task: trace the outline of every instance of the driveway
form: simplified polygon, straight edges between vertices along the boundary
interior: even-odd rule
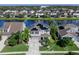
[[[40,37],[34,36],[30,38],[28,43],[29,47],[29,49],[27,53],[29,55],[40,55],[39,49],[40,43],[39,44]]]
[[[79,41],[76,40],[79,40],[77,37],[74,37],[73,40],[76,46],[79,48]]]
[[[7,41],[8,36],[2,36],[2,38],[0,42],[0,51],[2,51],[2,50],[5,46],[4,42],[5,42],[6,39]]]

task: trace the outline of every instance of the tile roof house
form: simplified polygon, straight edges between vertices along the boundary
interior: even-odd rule
[[[12,22],[5,21],[1,20],[3,21],[0,20],[0,30],[1,38],[2,40],[6,40],[8,37],[12,35],[12,33],[17,33],[15,32],[21,31],[19,32],[23,31],[23,22],[14,22],[10,21]]]
[[[79,17],[79,12],[75,12],[74,14],[73,12],[73,17]]]
[[[3,28],[3,35],[12,35],[10,34],[15,33],[19,31],[23,31],[23,22],[5,22]]]
[[[61,30],[59,30],[59,32],[62,37],[67,37],[65,36],[71,37],[79,35],[77,34],[79,31],[78,32],[79,27],[73,24],[67,24],[63,27],[65,28]]]
[[[37,21],[31,20],[27,20],[26,22],[25,20],[25,25],[28,29],[29,28],[31,36],[37,36],[41,37],[44,36],[44,38],[46,34],[47,38],[50,34],[50,31],[49,26],[47,21]]]

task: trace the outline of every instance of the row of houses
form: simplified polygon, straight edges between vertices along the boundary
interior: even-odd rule
[[[79,17],[79,9],[74,10],[76,9],[63,8],[57,8],[45,9],[41,8],[36,10],[29,9],[25,8],[27,9],[17,10],[9,10],[9,9],[4,11],[0,10],[0,17],[12,17],[13,18],[18,17],[22,17],[20,18],[25,17],[51,17],[56,18],[61,17],[59,18],[64,17]],[[45,6],[44,8],[46,8]]]
[[[38,37],[43,38],[52,36],[50,34],[50,27],[48,23],[48,21],[37,21],[29,20],[25,20],[27,21],[19,22],[11,22],[13,21],[7,22],[3,22],[5,23],[1,25],[0,28],[0,34],[2,31],[2,37],[8,37],[12,35],[12,33],[15,33],[19,31],[22,32],[26,26],[29,30],[31,32],[29,34],[34,37]],[[59,28],[58,33],[59,33],[61,37],[77,37],[78,38],[79,36],[79,26],[73,23],[72,25],[71,23],[69,24],[61,25],[63,26],[62,30],[60,27],[62,27],[58,25]],[[76,40],[78,40],[79,42],[79,39]],[[62,24],[62,21],[61,22]]]
[[[22,21],[22,22],[19,22],[19,21],[6,21],[2,23],[2,21],[0,21],[1,26],[0,26],[0,33],[2,38],[8,37],[7,38],[12,35],[12,34],[15,33],[19,31],[19,32],[22,32],[27,27],[31,31],[29,33],[31,36],[37,36],[37,37],[49,37],[50,36],[50,29],[48,28],[48,24],[45,23],[46,22],[40,21],[40,22],[33,21],[31,20],[30,22],[28,19],[27,21]],[[2,24],[1,23],[2,23]]]

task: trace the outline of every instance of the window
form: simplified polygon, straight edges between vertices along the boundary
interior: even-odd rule
[[[35,34],[39,34],[40,33],[36,31]]]

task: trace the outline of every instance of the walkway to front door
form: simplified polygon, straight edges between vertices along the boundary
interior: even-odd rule
[[[34,36],[30,38],[28,43],[29,47],[28,53],[26,54],[31,55],[40,55],[40,53],[39,49],[40,43],[39,44],[40,37]]]

